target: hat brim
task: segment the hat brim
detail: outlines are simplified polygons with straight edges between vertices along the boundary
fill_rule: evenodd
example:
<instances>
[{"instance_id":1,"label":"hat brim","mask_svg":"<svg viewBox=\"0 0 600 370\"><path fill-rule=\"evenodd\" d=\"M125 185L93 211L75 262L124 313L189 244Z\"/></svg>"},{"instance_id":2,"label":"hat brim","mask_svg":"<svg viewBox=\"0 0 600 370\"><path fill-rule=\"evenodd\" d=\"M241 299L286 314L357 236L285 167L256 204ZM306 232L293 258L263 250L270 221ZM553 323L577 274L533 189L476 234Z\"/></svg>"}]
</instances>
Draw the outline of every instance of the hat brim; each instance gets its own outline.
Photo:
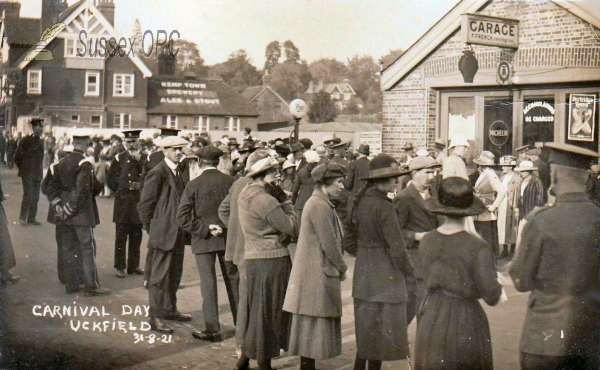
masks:
<instances>
[{"instance_id":1,"label":"hat brim","mask_svg":"<svg viewBox=\"0 0 600 370\"><path fill-rule=\"evenodd\" d=\"M431 169L444 167L442 165L436 162L429 165L423 166L416 168L410 169L410 165L409 164L408 170L409 172L418 171L425 169Z\"/></svg>"},{"instance_id":2,"label":"hat brim","mask_svg":"<svg viewBox=\"0 0 600 370\"><path fill-rule=\"evenodd\" d=\"M277 163L273 163L270 165L266 167L264 167L259 170L255 171L256 172L250 171L247 175L247 176L252 178L260 174L265 172L270 169L280 166L280 164L278 161Z\"/></svg>"},{"instance_id":3,"label":"hat brim","mask_svg":"<svg viewBox=\"0 0 600 370\"><path fill-rule=\"evenodd\" d=\"M516 172L530 172L534 171L538 169L537 167L527 168L520 168L517 167L513 170Z\"/></svg>"},{"instance_id":4,"label":"hat brim","mask_svg":"<svg viewBox=\"0 0 600 370\"><path fill-rule=\"evenodd\" d=\"M472 205L466 208L460 208L445 206L439 203L438 198L430 198L425 201L425 205L428 210L433 213L452 216L462 216L462 217L479 215L487 211L487 208L482 201L478 197L474 197Z\"/></svg>"},{"instance_id":5,"label":"hat brim","mask_svg":"<svg viewBox=\"0 0 600 370\"><path fill-rule=\"evenodd\" d=\"M410 171L404 170L400 168L389 167L389 168L384 169L387 171L383 171L380 173L375 174L371 175L371 171L370 170L370 175L366 177L360 177L359 179L364 181L368 181L372 180L389 178L396 177L398 177L410 174Z\"/></svg>"},{"instance_id":6,"label":"hat brim","mask_svg":"<svg viewBox=\"0 0 600 370\"><path fill-rule=\"evenodd\" d=\"M357 150L358 153L363 154L368 156L369 154L370 156L370 151L365 151Z\"/></svg>"},{"instance_id":7,"label":"hat brim","mask_svg":"<svg viewBox=\"0 0 600 370\"><path fill-rule=\"evenodd\" d=\"M478 159L474 159L473 162L474 163L478 165L484 166L488 166L492 167L494 166L498 166L498 164L494 163L490 163L479 161Z\"/></svg>"}]
</instances>

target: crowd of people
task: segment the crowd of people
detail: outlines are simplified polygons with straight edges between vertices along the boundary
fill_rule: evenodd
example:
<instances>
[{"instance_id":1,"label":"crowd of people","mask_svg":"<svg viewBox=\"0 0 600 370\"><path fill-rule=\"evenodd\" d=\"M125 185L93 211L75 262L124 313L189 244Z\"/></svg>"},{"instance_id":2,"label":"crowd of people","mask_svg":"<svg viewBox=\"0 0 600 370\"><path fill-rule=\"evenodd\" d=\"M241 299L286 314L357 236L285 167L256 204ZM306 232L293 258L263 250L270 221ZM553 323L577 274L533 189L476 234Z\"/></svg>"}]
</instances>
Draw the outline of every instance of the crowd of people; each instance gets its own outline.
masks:
<instances>
[{"instance_id":1,"label":"crowd of people","mask_svg":"<svg viewBox=\"0 0 600 370\"><path fill-rule=\"evenodd\" d=\"M214 342L221 341L217 289L216 261L220 266L236 328L237 369L249 369L250 360L256 360L260 369L271 369L271 360L284 351L301 357L301 370L315 370L315 362L341 355L342 282L350 277L346 254L355 258L352 282L357 353L353 369L380 369L383 361L406 360L409 355L408 324L417 319L414 369L493 369L492 345L488 321L478 299L492 306L505 299L502 276L497 273L500 259L511 260L506 267L518 291L531 292L520 348L522 369L597 369L600 364L600 169L597 152L566 144L545 143L542 149L523 147L498 159L491 151L483 151L472 161L478 168L470 172L464 160L470 143L462 137L434 141L430 150L407 143L399 159L383 153L374 155L364 143L354 152L349 144L335 137L315 146L311 139L259 141L247 130L243 142L226 136L212 141L207 133L180 137L177 129L164 129L152 138L140 138L140 130L129 130L106 139L78 130L69 138L42 138L43 122L32 120L33 132L16 146L14 163L18 166L24 189L20 218L21 225L39 225L36 216L40 188L51 204L47 220L56 226L58 276L68 294L84 291L85 296L109 295L111 290L101 287L96 269L93 228L100 224L95 196L114 196L115 276L144 275L144 286L148 289L150 325L155 332L174 333L169 321L189 321L193 318L177 309L177 292L181 283L186 245L190 245L200 275L204 331L193 331L193 338ZM15 263L3 207L0 211L0 240L2 244L2 282L18 280L8 271ZM146 261L139 260L143 231L149 234Z\"/></svg>"}]
</instances>

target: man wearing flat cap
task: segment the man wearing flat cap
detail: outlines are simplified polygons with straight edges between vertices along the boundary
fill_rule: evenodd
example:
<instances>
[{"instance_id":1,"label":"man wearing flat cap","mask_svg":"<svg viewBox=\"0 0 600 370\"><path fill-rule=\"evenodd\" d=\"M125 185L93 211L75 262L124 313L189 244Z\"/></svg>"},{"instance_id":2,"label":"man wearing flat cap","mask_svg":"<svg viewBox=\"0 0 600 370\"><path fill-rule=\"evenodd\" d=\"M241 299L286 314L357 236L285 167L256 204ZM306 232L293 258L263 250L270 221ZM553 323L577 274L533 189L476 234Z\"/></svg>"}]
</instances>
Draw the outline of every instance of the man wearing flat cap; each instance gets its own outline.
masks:
<instances>
[{"instance_id":1,"label":"man wearing flat cap","mask_svg":"<svg viewBox=\"0 0 600 370\"><path fill-rule=\"evenodd\" d=\"M419 248L420 242L426 233L437 228L440 224L437 216L426 208L426 200L437 197L437 191L435 186L436 172L442 166L434 159L428 156L414 158L409 164L408 168L410 172L411 182L394 198L394 205L398 214L398 218L407 244L407 249L415 268L416 292L409 292L409 300L407 304L407 320L409 324L415 317L425 293L423 280L425 276L421 263Z\"/></svg>"},{"instance_id":2,"label":"man wearing flat cap","mask_svg":"<svg viewBox=\"0 0 600 370\"><path fill-rule=\"evenodd\" d=\"M585 186L591 162L597 162L598 152L571 145L559 143L545 143L543 149L547 154L551 175L551 184L557 199L553 206L533 210L521 223L516 253L509 271L517 291L530 293L525 322L523 327L520 346L520 367L525 370L566 369L598 369L600 365L600 283L599 279L600 263L600 209L589 200L585 193Z\"/></svg>"},{"instance_id":3,"label":"man wearing flat cap","mask_svg":"<svg viewBox=\"0 0 600 370\"><path fill-rule=\"evenodd\" d=\"M234 320L236 319L236 306L225 260L225 250L227 234L226 227L219 217L218 211L221 203L226 197L233 182L233 178L217 169L220 157L224 154L221 150L213 146L208 146L201 149L198 154L202 174L187 185L181 199L177 214L177 220L180 227L192 234L192 252L194 253L197 267L199 273L202 298L202 310L205 323L205 331L193 331L193 336L198 339L216 342L221 340L218 309L217 278L214 262L218 259L222 274L225 283Z\"/></svg>"},{"instance_id":4,"label":"man wearing flat cap","mask_svg":"<svg viewBox=\"0 0 600 370\"><path fill-rule=\"evenodd\" d=\"M162 320L191 321L191 316L180 313L177 309L177 299L176 294L181 281L186 240L186 232L180 228L177 222L177 210L185 185L182 175L178 168L178 164L183 155L181 149L187 145L187 141L176 136L163 137L157 144L163 149L165 158L148 173L141 194L138 210L144 229L149 233L148 244L150 259L150 270L148 286L149 292L149 307L150 325L153 330L166 333L172 333L174 329Z\"/></svg>"},{"instance_id":5,"label":"man wearing flat cap","mask_svg":"<svg viewBox=\"0 0 600 370\"><path fill-rule=\"evenodd\" d=\"M19 144L15 155L14 162L19 169L19 173L22 179L23 189L23 197L21 205L19 221L21 225L40 225L36 218L41 184L43 177L44 142L41 137L43 132L44 124L43 119L32 119L30 122L33 129L33 133L22 139L21 143Z\"/></svg>"},{"instance_id":6,"label":"man wearing flat cap","mask_svg":"<svg viewBox=\"0 0 600 370\"><path fill-rule=\"evenodd\" d=\"M91 137L84 131L76 131L73 135L73 152L64 157L55 167L54 175L48 186L47 192L51 207L55 208L55 219L62 224L62 241L60 246L64 248L65 266L65 285L67 294L72 294L80 291L79 276L77 268L80 262L83 266L84 290L86 296L99 296L111 294L111 290L100 288L96 263L96 246L93 230L100 222L98 210L95 198L102 190L102 186L93 174L93 166L89 159L84 155Z\"/></svg>"},{"instance_id":7,"label":"man wearing flat cap","mask_svg":"<svg viewBox=\"0 0 600 370\"><path fill-rule=\"evenodd\" d=\"M145 272L140 268L140 248L142 240L142 225L137 208L140 198L140 190L142 186L142 178L143 164L138 141L141 130L128 130L123 132L125 137L125 151L116 155L110 167L107 179L108 186L115 194L113 214L113 221L116 225L116 232L114 262L114 267L117 271L116 276L120 278L125 278L125 269L129 275L141 275ZM129 240L129 248L126 247Z\"/></svg>"}]
</instances>

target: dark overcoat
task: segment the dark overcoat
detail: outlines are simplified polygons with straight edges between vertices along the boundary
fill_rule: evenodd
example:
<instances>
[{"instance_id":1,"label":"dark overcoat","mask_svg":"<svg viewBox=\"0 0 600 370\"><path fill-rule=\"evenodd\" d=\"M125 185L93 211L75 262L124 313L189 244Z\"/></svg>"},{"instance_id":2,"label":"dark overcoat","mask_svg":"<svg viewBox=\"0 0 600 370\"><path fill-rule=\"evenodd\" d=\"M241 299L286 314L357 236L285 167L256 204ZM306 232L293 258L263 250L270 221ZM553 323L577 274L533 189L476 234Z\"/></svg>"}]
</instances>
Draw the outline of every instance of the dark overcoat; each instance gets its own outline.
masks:
<instances>
[{"instance_id":1,"label":"dark overcoat","mask_svg":"<svg viewBox=\"0 0 600 370\"><path fill-rule=\"evenodd\" d=\"M214 168L203 170L201 175L187 184L178 208L177 217L177 221L180 227L190 233L192 238L191 242L192 252L195 254L207 253L225 250L225 244L227 236L225 224L219 218L219 207L227 195L229 190L233 183L233 179L230 175L225 174ZM214 237L210 232L209 225L220 225L224 229L224 233Z\"/></svg>"},{"instance_id":2,"label":"dark overcoat","mask_svg":"<svg viewBox=\"0 0 600 370\"><path fill-rule=\"evenodd\" d=\"M314 188L314 182L311 177L309 170L312 166L309 165L301 170L297 173L292 193L292 202L294 205L294 209L296 212L301 211L304 209L305 204L312 195Z\"/></svg>"},{"instance_id":3,"label":"dark overcoat","mask_svg":"<svg viewBox=\"0 0 600 370\"><path fill-rule=\"evenodd\" d=\"M590 202L584 193L566 193L558 196L554 206L534 210L523 220L521 239L509 271L517 290L523 292L531 291L526 318L522 333L520 348L521 352L549 356L562 356L570 354L577 354L583 356L598 356L600 352L600 308L598 272L600 268L600 209Z\"/></svg>"},{"instance_id":4,"label":"dark overcoat","mask_svg":"<svg viewBox=\"0 0 600 370\"><path fill-rule=\"evenodd\" d=\"M143 164L141 160L139 161L132 157L128 151L116 155L110 167L107 178L107 184L112 191L115 192L115 196L113 212L113 222L117 223L132 224L142 224L137 208L140 198L140 192L142 177Z\"/></svg>"},{"instance_id":5,"label":"dark overcoat","mask_svg":"<svg viewBox=\"0 0 600 370\"><path fill-rule=\"evenodd\" d=\"M369 172L369 166L370 162L367 157L362 157L351 163L344 183L345 188L353 193L355 193L359 190L366 184L366 180L361 180L361 178L367 177Z\"/></svg>"},{"instance_id":6,"label":"dark overcoat","mask_svg":"<svg viewBox=\"0 0 600 370\"><path fill-rule=\"evenodd\" d=\"M75 150L73 152L62 159L54 168L54 174L48 186L48 198L52 206L58 204L70 210L71 216L62 222L62 225L80 227L94 227L100 223L97 205L95 198L102 190L102 186L96 178L93 172L93 166L81 151Z\"/></svg>"},{"instance_id":7,"label":"dark overcoat","mask_svg":"<svg viewBox=\"0 0 600 370\"><path fill-rule=\"evenodd\" d=\"M227 229L225 260L230 261L239 266L244 263L245 243L244 235L240 225L238 204L239 196L244 187L253 181L250 177L245 176L236 180L230 188L228 194L219 207L219 217Z\"/></svg>"},{"instance_id":8,"label":"dark overcoat","mask_svg":"<svg viewBox=\"0 0 600 370\"><path fill-rule=\"evenodd\" d=\"M43 175L44 140L35 135L29 135L24 138L18 147L15 155L14 162L18 166L21 177L42 181Z\"/></svg>"},{"instance_id":9,"label":"dark overcoat","mask_svg":"<svg viewBox=\"0 0 600 370\"><path fill-rule=\"evenodd\" d=\"M142 223L149 234L148 247L152 249L157 249L165 251L169 251L173 249L175 245L179 240L181 230L177 222L177 210L185 185L182 179L177 179L165 161L162 161L149 172L145 180L144 186L142 190L138 210Z\"/></svg>"},{"instance_id":10,"label":"dark overcoat","mask_svg":"<svg viewBox=\"0 0 600 370\"><path fill-rule=\"evenodd\" d=\"M41 193L47 197L49 186L54 176L55 167L57 163L52 163L49 167L45 176L41 184ZM51 206L48 209L47 223L48 222L52 224L56 224L58 222L55 218L55 208Z\"/></svg>"},{"instance_id":11,"label":"dark overcoat","mask_svg":"<svg viewBox=\"0 0 600 370\"><path fill-rule=\"evenodd\" d=\"M341 277L348 268L343 259L342 239L343 235L343 227L329 198L320 190L314 190L312 197L307 202L303 212L297 247L283 309L288 312L315 317L342 317Z\"/></svg>"}]
</instances>

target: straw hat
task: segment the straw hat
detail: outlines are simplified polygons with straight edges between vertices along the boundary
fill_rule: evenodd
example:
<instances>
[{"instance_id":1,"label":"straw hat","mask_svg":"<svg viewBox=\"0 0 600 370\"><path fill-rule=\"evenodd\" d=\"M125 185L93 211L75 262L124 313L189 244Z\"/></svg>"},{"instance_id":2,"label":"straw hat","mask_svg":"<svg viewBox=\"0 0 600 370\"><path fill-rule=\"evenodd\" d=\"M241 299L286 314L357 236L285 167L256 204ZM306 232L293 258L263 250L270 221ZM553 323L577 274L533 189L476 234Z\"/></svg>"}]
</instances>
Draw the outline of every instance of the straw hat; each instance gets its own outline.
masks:
<instances>
[{"instance_id":1,"label":"straw hat","mask_svg":"<svg viewBox=\"0 0 600 370\"><path fill-rule=\"evenodd\" d=\"M282 168L283 170L287 170L286 169L291 167L295 167L295 163L293 161L287 160L283 163Z\"/></svg>"},{"instance_id":2,"label":"straw hat","mask_svg":"<svg viewBox=\"0 0 600 370\"><path fill-rule=\"evenodd\" d=\"M519 165L513 170L517 172L532 171L537 170L537 167L534 166L533 162L532 162L528 160L524 160L519 163Z\"/></svg>"},{"instance_id":3,"label":"straw hat","mask_svg":"<svg viewBox=\"0 0 600 370\"><path fill-rule=\"evenodd\" d=\"M441 182L438 190L439 194L437 198L433 197L425 201L426 207L429 211L433 213L454 216L463 216L461 217L480 215L488 210L482 201L474 195L473 188L468 180L460 177L448 177Z\"/></svg>"},{"instance_id":4,"label":"straw hat","mask_svg":"<svg viewBox=\"0 0 600 370\"><path fill-rule=\"evenodd\" d=\"M499 165L504 166L509 166L516 167L517 164L516 159L514 156L507 155L500 158L500 162Z\"/></svg>"},{"instance_id":5,"label":"straw hat","mask_svg":"<svg viewBox=\"0 0 600 370\"><path fill-rule=\"evenodd\" d=\"M457 146L464 146L468 147L470 146L467 140L467 139L462 136L455 136L451 138L450 144L447 149L451 149Z\"/></svg>"},{"instance_id":6,"label":"straw hat","mask_svg":"<svg viewBox=\"0 0 600 370\"><path fill-rule=\"evenodd\" d=\"M306 158L307 163L317 163L319 162L321 158L317 152L310 150L309 150L304 153L305 160Z\"/></svg>"},{"instance_id":7,"label":"straw hat","mask_svg":"<svg viewBox=\"0 0 600 370\"><path fill-rule=\"evenodd\" d=\"M491 152L487 151L483 151L477 158L473 160L474 163L479 165L482 166L495 166L495 155Z\"/></svg>"},{"instance_id":8,"label":"straw hat","mask_svg":"<svg viewBox=\"0 0 600 370\"><path fill-rule=\"evenodd\" d=\"M274 158L270 157L267 157L260 160L253 164L250 168L247 176L254 177L262 173L263 173L272 168L275 168L279 166L279 162Z\"/></svg>"}]
</instances>

